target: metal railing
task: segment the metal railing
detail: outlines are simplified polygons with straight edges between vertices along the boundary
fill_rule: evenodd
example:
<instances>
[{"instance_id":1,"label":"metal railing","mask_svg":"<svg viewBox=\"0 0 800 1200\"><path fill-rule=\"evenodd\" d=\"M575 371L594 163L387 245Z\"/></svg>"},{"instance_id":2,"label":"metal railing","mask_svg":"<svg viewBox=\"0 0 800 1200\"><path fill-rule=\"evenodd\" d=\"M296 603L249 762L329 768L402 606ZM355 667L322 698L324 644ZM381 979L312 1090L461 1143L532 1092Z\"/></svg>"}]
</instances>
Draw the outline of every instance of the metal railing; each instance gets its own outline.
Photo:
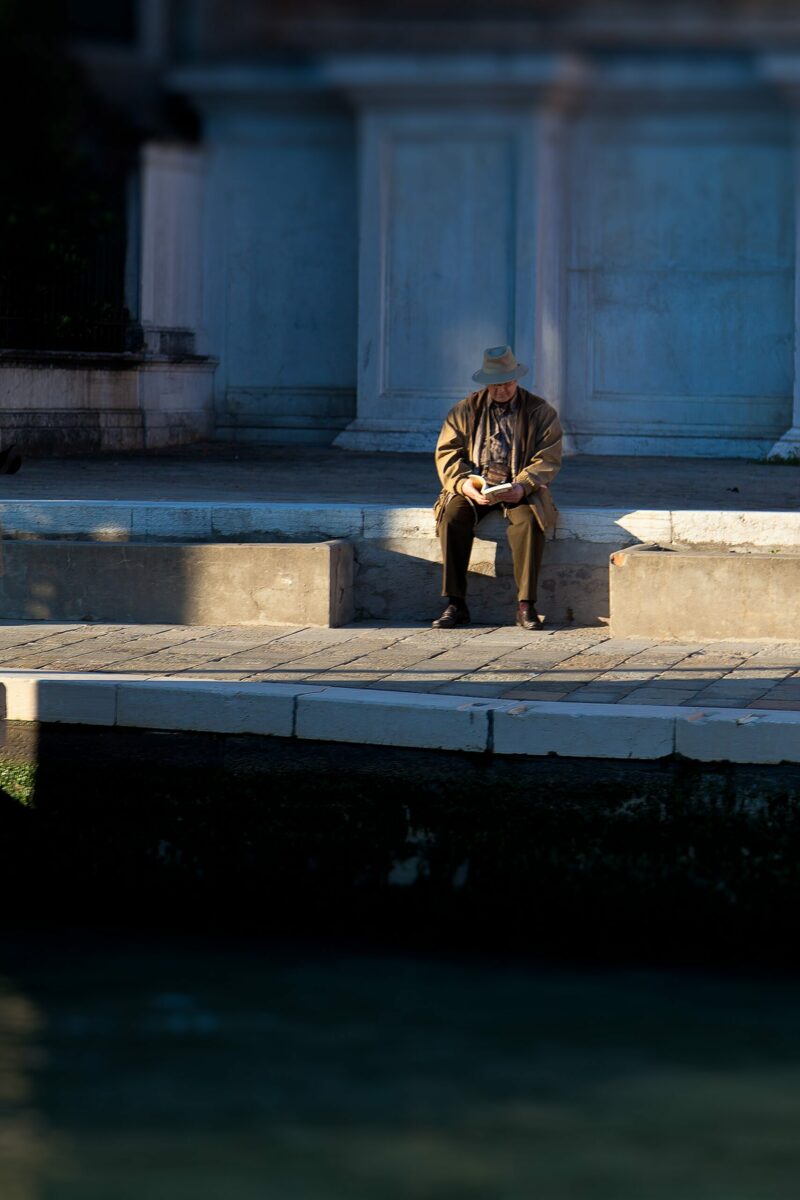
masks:
<instances>
[{"instance_id":1,"label":"metal railing","mask_svg":"<svg viewBox=\"0 0 800 1200\"><path fill-rule=\"evenodd\" d=\"M97 351L120 352L131 348L131 318L124 302L124 245L119 235L98 237L89 254L51 263L41 259L36 264L0 266L0 349Z\"/></svg>"}]
</instances>

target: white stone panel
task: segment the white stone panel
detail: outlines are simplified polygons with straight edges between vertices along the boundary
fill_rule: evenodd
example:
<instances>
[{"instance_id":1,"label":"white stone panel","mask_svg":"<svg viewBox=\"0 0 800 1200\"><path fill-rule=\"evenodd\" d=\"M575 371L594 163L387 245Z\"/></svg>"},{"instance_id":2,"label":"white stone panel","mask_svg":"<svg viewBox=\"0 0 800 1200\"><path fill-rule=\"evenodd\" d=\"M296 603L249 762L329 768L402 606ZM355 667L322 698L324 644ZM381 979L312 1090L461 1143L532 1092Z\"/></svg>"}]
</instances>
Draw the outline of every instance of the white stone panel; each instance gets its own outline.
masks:
<instances>
[{"instance_id":1,"label":"white stone panel","mask_svg":"<svg viewBox=\"0 0 800 1200\"><path fill-rule=\"evenodd\" d=\"M192 145L149 143L143 147L141 159L142 185L142 202L140 319L145 327L189 329L202 335L204 316L202 243L204 215L206 163L205 152ZM204 353L204 345L196 348Z\"/></svg>"},{"instance_id":2,"label":"white stone panel","mask_svg":"<svg viewBox=\"0 0 800 1200\"><path fill-rule=\"evenodd\" d=\"M67 673L20 672L4 670L0 672L0 689L4 693L5 715L9 721L34 721L111 726L115 723L117 684L120 679L132 677L112 674L94 675L87 678L86 674Z\"/></svg>"},{"instance_id":3,"label":"white stone panel","mask_svg":"<svg viewBox=\"0 0 800 1200\"><path fill-rule=\"evenodd\" d=\"M731 709L723 711L712 711L678 721L676 725L676 752L688 758L705 762L727 761L745 763L763 763L800 762L800 712L758 712Z\"/></svg>"},{"instance_id":4,"label":"white stone panel","mask_svg":"<svg viewBox=\"0 0 800 1200\"><path fill-rule=\"evenodd\" d=\"M120 685L118 694L117 725L172 730L191 730L226 733L248 733L289 737L293 735L295 702L298 695L317 690L313 686L253 684L242 687L226 682L192 681L148 681L140 683Z\"/></svg>"},{"instance_id":5,"label":"white stone panel","mask_svg":"<svg viewBox=\"0 0 800 1200\"><path fill-rule=\"evenodd\" d=\"M132 530L134 505L126 501L97 501L41 500L37 501L7 501L0 503L0 525L6 535L31 534L44 537L57 536L80 535L98 539L114 538L129 539Z\"/></svg>"},{"instance_id":6,"label":"white stone panel","mask_svg":"<svg viewBox=\"0 0 800 1200\"><path fill-rule=\"evenodd\" d=\"M672 514L665 510L638 510L603 508L564 507L560 510L555 535L556 540L577 540L614 545L619 547L636 542L670 542L672 533Z\"/></svg>"},{"instance_id":7,"label":"white stone panel","mask_svg":"<svg viewBox=\"0 0 800 1200\"><path fill-rule=\"evenodd\" d=\"M204 503L184 503L176 505L165 502L139 502L132 508L132 535L134 539L145 540L164 538L194 540L211 540L211 506Z\"/></svg>"},{"instance_id":8,"label":"white stone panel","mask_svg":"<svg viewBox=\"0 0 800 1200\"><path fill-rule=\"evenodd\" d=\"M425 695L338 688L302 696L297 701L296 736L301 738L384 745L483 752L487 748L488 730L488 709L497 705L459 697Z\"/></svg>"},{"instance_id":9,"label":"white stone panel","mask_svg":"<svg viewBox=\"0 0 800 1200\"><path fill-rule=\"evenodd\" d=\"M530 702L506 706L494 713L494 748L496 753L541 756L552 754L567 757L589 757L627 759L656 759L673 754L676 707Z\"/></svg>"},{"instance_id":10,"label":"white stone panel","mask_svg":"<svg viewBox=\"0 0 800 1200\"><path fill-rule=\"evenodd\" d=\"M712 510L699 511L677 510L672 513L672 540L676 543L691 545L715 545L768 548L784 548L800 546L800 512L759 512Z\"/></svg>"},{"instance_id":11,"label":"white stone panel","mask_svg":"<svg viewBox=\"0 0 800 1200\"><path fill-rule=\"evenodd\" d=\"M261 534L280 534L282 541L315 537L356 539L362 537L363 519L363 508L356 504L253 503L249 504L217 504L212 507L213 536L241 540Z\"/></svg>"},{"instance_id":12,"label":"white stone panel","mask_svg":"<svg viewBox=\"0 0 800 1200\"><path fill-rule=\"evenodd\" d=\"M533 195L536 120L525 107L494 110L483 104L480 111L441 107L405 108L379 107L368 110L361 121L362 219L359 289L358 422L339 439L339 445L362 448L382 441L382 449L431 449L443 417L454 402L475 388L471 380L485 347L511 341L521 362L533 365L535 277L535 205Z\"/></svg>"},{"instance_id":13,"label":"white stone panel","mask_svg":"<svg viewBox=\"0 0 800 1200\"><path fill-rule=\"evenodd\" d=\"M352 118L324 111L281 114L255 111L245 101L239 111L211 114L207 134L212 147L209 212L206 230L207 287L211 350L221 359L216 379L217 420L226 435L278 441L329 442L354 414L356 361L357 260L355 130Z\"/></svg>"},{"instance_id":14,"label":"white stone panel","mask_svg":"<svg viewBox=\"0 0 800 1200\"><path fill-rule=\"evenodd\" d=\"M569 186L574 200L568 259L568 355L565 422L578 450L592 453L697 454L755 456L767 449L790 422L793 378L794 308L793 173L791 123L780 107L705 108L699 96L696 108L633 106L590 110L574 125ZM670 81L676 95L693 81L690 69Z\"/></svg>"}]
</instances>

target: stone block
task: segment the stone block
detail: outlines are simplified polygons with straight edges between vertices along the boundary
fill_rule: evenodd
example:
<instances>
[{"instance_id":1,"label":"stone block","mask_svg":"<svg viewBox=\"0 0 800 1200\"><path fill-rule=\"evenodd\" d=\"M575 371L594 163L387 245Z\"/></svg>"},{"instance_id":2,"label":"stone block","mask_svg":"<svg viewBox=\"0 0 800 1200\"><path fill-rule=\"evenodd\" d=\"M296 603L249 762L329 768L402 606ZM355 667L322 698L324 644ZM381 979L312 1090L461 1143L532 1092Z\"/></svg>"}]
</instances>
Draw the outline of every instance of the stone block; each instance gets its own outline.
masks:
<instances>
[{"instance_id":1,"label":"stone block","mask_svg":"<svg viewBox=\"0 0 800 1200\"><path fill-rule=\"evenodd\" d=\"M140 360L105 354L89 355L52 354L32 352L20 356L19 361L4 362L2 367L3 377L4 407L10 410L39 413L69 411L75 416L81 410L101 412L135 410L137 406L137 377ZM114 366L109 363L116 358Z\"/></svg>"},{"instance_id":2,"label":"stone block","mask_svg":"<svg viewBox=\"0 0 800 1200\"><path fill-rule=\"evenodd\" d=\"M5 534L18 538L37 537L155 541L305 542L346 538L353 543L355 558L354 608L362 619L429 621L438 609L441 587L440 549L429 507L354 503L206 502L23 500L2 502L0 516ZM640 554L640 548L622 549L632 538L665 534L674 527L686 539L730 537L732 544L771 546L770 537L791 546L800 534L800 513L692 513L565 508L555 537L545 548L538 607L552 623L600 624L609 616L609 553ZM469 578L469 605L476 623L504 624L510 620L516 597L503 517L493 513L481 525L474 545ZM671 609L676 631L664 635L686 638L683 604ZM734 637L742 638L742 627L735 626ZM786 555L770 554L767 559L783 559ZM667 616L664 604L659 620ZM654 636L663 634L659 623Z\"/></svg>"},{"instance_id":3,"label":"stone block","mask_svg":"<svg viewBox=\"0 0 800 1200\"><path fill-rule=\"evenodd\" d=\"M141 409L149 414L165 413L174 414L181 413L197 424L197 436L207 436L211 433L213 424L213 377L216 364L214 360L186 358L182 361L171 361L165 357L144 362L138 373L139 402Z\"/></svg>"},{"instance_id":4,"label":"stone block","mask_svg":"<svg viewBox=\"0 0 800 1200\"><path fill-rule=\"evenodd\" d=\"M126 501L70 501L45 500L41 501L7 501L0 503L0 525L5 536L32 537L74 537L127 540L131 534L133 505Z\"/></svg>"},{"instance_id":5,"label":"stone block","mask_svg":"<svg viewBox=\"0 0 800 1200\"><path fill-rule=\"evenodd\" d=\"M744 709L730 709L718 712L699 710L676 721L676 752L687 758L705 762L774 763L800 763L800 712L776 711L763 712Z\"/></svg>"},{"instance_id":6,"label":"stone block","mask_svg":"<svg viewBox=\"0 0 800 1200\"><path fill-rule=\"evenodd\" d=\"M733 511L711 509L698 511L677 510L672 513L672 538L655 537L642 540L652 541L670 541L676 544L695 545L716 545L783 549L789 547L800 547L800 512Z\"/></svg>"},{"instance_id":7,"label":"stone block","mask_svg":"<svg viewBox=\"0 0 800 1200\"><path fill-rule=\"evenodd\" d=\"M363 537L370 539L409 539L435 540L435 527L432 506L425 508L415 508L372 504L364 506L364 522ZM491 514L481 525L481 533L487 527L491 526L500 519Z\"/></svg>"},{"instance_id":8,"label":"stone block","mask_svg":"<svg viewBox=\"0 0 800 1200\"><path fill-rule=\"evenodd\" d=\"M153 680L139 683L124 683L119 686L116 723L121 726L156 729L268 735L286 737L293 736L295 701L299 695L318 690L312 685L261 684L256 683L240 686L232 682Z\"/></svg>"},{"instance_id":9,"label":"stone block","mask_svg":"<svg viewBox=\"0 0 800 1200\"><path fill-rule=\"evenodd\" d=\"M353 551L349 543L340 540L314 544L179 544L8 540L4 548L4 570L0 578L0 619L121 622L146 624L245 625L279 624L323 626L344 624L353 617Z\"/></svg>"},{"instance_id":10,"label":"stone block","mask_svg":"<svg viewBox=\"0 0 800 1200\"><path fill-rule=\"evenodd\" d=\"M555 536L557 541L576 540L588 543L607 543L615 548L642 541L659 542L671 540L672 514L669 510L643 510L615 509L603 507L573 507L560 510Z\"/></svg>"},{"instance_id":11,"label":"stone block","mask_svg":"<svg viewBox=\"0 0 800 1200\"><path fill-rule=\"evenodd\" d=\"M191 442L211 435L213 423L213 375L217 362L207 358L179 359L149 359L139 354L30 351L4 361L0 368L5 401L0 420L3 441L18 439L28 452L69 453L142 449Z\"/></svg>"},{"instance_id":12,"label":"stone block","mask_svg":"<svg viewBox=\"0 0 800 1200\"><path fill-rule=\"evenodd\" d=\"M139 502L133 507L131 534L133 538L139 541L167 539L181 541L198 541L211 538L212 530L211 508L208 504L194 503L169 504L156 502Z\"/></svg>"},{"instance_id":13,"label":"stone block","mask_svg":"<svg viewBox=\"0 0 800 1200\"><path fill-rule=\"evenodd\" d=\"M403 525L398 523L397 536L382 538L365 536L356 543L356 610L365 619L429 620L439 612L442 577L440 545L431 524L428 536L410 536L421 532L412 526L406 527L409 536L401 536ZM608 616L608 553L613 547L572 541L561 543L549 541L545 549L538 606L551 622L573 621L595 624ZM468 579L470 611L474 621L492 624L511 623L517 598L503 518L492 515L482 524L473 546Z\"/></svg>"},{"instance_id":14,"label":"stone block","mask_svg":"<svg viewBox=\"0 0 800 1200\"><path fill-rule=\"evenodd\" d=\"M353 540L361 537L363 524L363 506L348 503L336 504L259 503L237 504L214 504L212 511L212 524L214 537L236 540L266 535L274 537L278 534L282 540L330 539L343 538Z\"/></svg>"},{"instance_id":15,"label":"stone block","mask_svg":"<svg viewBox=\"0 0 800 1200\"><path fill-rule=\"evenodd\" d=\"M8 672L0 672L0 684L4 697L6 719L13 721L35 721L112 726L115 722L117 680L121 677L111 675L87 679L85 675L63 673L43 675L38 672Z\"/></svg>"},{"instance_id":16,"label":"stone block","mask_svg":"<svg viewBox=\"0 0 800 1200\"><path fill-rule=\"evenodd\" d=\"M370 744L484 752L488 743L488 703L458 697L330 688L316 693L299 696L297 702L296 736L300 738Z\"/></svg>"},{"instance_id":17,"label":"stone block","mask_svg":"<svg viewBox=\"0 0 800 1200\"><path fill-rule=\"evenodd\" d=\"M538 702L508 704L494 713L494 749L496 753L535 756L593 757L623 759L657 759L671 755L674 747L675 708L598 703L587 705L565 702L556 703Z\"/></svg>"},{"instance_id":18,"label":"stone block","mask_svg":"<svg viewBox=\"0 0 800 1200\"><path fill-rule=\"evenodd\" d=\"M797 636L797 597L800 593L800 553L740 553L718 550L686 550L641 546L616 552L610 556L610 594L612 636L632 636L702 641L729 638L779 638L790 640Z\"/></svg>"}]
</instances>

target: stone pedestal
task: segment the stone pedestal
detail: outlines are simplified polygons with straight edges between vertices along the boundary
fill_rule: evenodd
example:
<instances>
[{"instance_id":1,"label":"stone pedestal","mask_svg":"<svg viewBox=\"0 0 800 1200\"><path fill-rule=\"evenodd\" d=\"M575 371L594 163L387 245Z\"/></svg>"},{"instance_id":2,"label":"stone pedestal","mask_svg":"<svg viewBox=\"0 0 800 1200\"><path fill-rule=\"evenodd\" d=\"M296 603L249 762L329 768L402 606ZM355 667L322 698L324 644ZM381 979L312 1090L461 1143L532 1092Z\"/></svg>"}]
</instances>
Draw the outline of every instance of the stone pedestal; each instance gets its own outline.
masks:
<instances>
[{"instance_id":1,"label":"stone pedestal","mask_svg":"<svg viewBox=\"0 0 800 1200\"><path fill-rule=\"evenodd\" d=\"M795 423L775 444L769 452L768 458L791 459L800 459L800 412L798 412L796 395L795 400Z\"/></svg>"}]
</instances>

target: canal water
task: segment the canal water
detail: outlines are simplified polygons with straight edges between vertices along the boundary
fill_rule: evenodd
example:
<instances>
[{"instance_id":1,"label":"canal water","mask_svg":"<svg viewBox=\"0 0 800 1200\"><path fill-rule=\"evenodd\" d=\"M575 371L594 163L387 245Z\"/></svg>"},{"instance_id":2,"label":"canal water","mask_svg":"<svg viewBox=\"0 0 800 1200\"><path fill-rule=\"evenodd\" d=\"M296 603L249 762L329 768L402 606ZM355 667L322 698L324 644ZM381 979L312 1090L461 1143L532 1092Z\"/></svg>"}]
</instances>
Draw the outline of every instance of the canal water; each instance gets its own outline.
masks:
<instances>
[{"instance_id":1,"label":"canal water","mask_svg":"<svg viewBox=\"0 0 800 1200\"><path fill-rule=\"evenodd\" d=\"M17 1200L678 1200L787 1200L799 1193L800 1159L800 982L779 977L650 970L565 968L493 961L371 956L310 946L72 936L30 936L4 941L0 963L0 1199Z\"/></svg>"}]
</instances>

